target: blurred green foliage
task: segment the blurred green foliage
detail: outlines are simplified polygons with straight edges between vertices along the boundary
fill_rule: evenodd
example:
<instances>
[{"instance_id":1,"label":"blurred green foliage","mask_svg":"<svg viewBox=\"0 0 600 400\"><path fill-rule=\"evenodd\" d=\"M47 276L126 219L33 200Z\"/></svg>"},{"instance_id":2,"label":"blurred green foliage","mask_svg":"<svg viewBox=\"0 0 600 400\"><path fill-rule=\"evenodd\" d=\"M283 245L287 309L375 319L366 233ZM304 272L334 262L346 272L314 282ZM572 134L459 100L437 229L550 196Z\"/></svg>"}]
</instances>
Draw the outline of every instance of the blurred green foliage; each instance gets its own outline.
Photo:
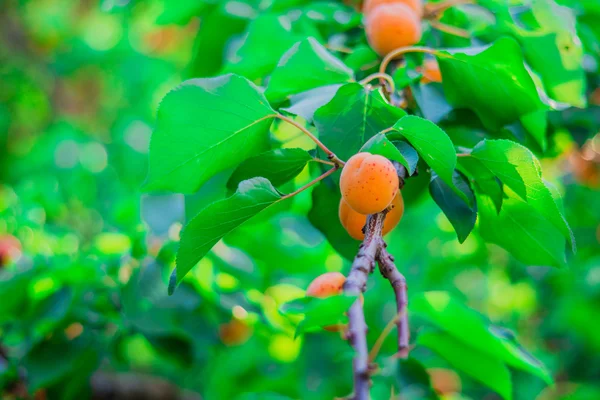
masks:
<instances>
[{"instance_id":1,"label":"blurred green foliage","mask_svg":"<svg viewBox=\"0 0 600 400\"><path fill-rule=\"evenodd\" d=\"M2 398L85 399L119 394L137 382L148 391L167 381L177 388L167 398L240 399L332 399L352 392L351 347L336 333L319 331L294 338L299 319L280 310L284 303L303 297L307 284L324 271L347 271L355 242L336 243L326 240L317 221L332 217L308 210L326 197L306 192L272 207L225 237L191 270L173 296L167 296L168 277L173 270L181 226L206 205L225 198L232 169L215 175L193 194L141 194L148 169L148 150L159 103L166 93L186 78L236 72L258 82L275 68L281 56L298 41L310 36L332 48L352 47L355 51L343 59L359 79L373 71L375 57L360 31L361 15L341 2L292 0L272 1L128 1L7 0L0 7L0 325L0 392ZM536 70L551 99L582 107L549 112L550 142L521 126L507 128L505 133L529 142L542 162L544 177L562 193L564 213L574 233L579 251L568 254L567 269L522 264L501 247L485 243L477 228L459 245L453 226L426 192L429 176L413 177L405 189L406 211L401 225L388 236L389 249L409 283L410 299L420 305L410 320L414 337L420 337L410 359L398 362L389 357L396 351L393 336L388 337L377 360L382 372L373 379L372 398L389 399L391 385L408 399L437 398L430 385L455 385L444 399L497 399L491 388L513 399L600 399L600 338L596 328L600 313L599 73L600 7L595 0L561 0L570 9L551 9L564 25L548 23L532 28L537 17L518 7L519 25L514 25L503 1L483 0L479 3L494 13L505 34L518 38L527 63ZM423 304L424 292L442 294L460 305L453 315L457 335L464 334L460 318L476 309L481 346L499 342L517 351L516 339L546 366L518 367L531 356L523 351L515 361L505 355L483 360L451 343L435 354L430 349L454 338L434 339L445 326ZM441 21L469 29L475 37L466 40L428 29L423 40L437 47L474 45L494 39L497 33L486 10L458 7L445 13ZM378 276L372 276L364 301L371 344L396 313L391 288ZM444 127L456 145L472 148L485 134L472 111L453 110L472 124L471 130L445 119ZM451 110L430 85L415 87L415 99L423 114ZM308 147L297 130L274 125L270 136L285 147ZM554 72L559 59L573 61L560 64L575 81L567 90ZM315 165L310 165L285 187L289 192L309 180ZM486 382L485 372L496 368L506 380ZM341 68L333 83L345 83L351 74ZM309 122L315 110L298 99L291 107L306 107ZM339 194L324 183L315 192ZM415 76L394 78L412 86ZM546 372L554 378L555 386L545 386ZM21 246L1 247L15 237ZM331 100L338 86L321 96ZM441 354L452 347L459 356ZM457 93L453 105L465 101ZM459 375L441 374L455 368ZM434 346L419 345L433 339Z\"/></svg>"}]
</instances>

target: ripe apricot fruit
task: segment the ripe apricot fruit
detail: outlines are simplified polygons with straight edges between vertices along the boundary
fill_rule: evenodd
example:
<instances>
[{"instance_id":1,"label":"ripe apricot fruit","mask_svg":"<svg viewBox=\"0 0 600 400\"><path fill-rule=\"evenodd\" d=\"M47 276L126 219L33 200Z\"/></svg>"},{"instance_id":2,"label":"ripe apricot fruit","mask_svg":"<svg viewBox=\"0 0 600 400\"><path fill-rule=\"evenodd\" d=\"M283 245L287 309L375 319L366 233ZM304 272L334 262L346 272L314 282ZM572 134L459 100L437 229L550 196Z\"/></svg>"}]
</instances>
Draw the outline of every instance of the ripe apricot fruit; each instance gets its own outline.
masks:
<instances>
[{"instance_id":1,"label":"ripe apricot fruit","mask_svg":"<svg viewBox=\"0 0 600 400\"><path fill-rule=\"evenodd\" d=\"M366 0L363 5L363 13L366 15L373 11L376 8L381 5L388 4L404 4L415 12L417 16L422 17L423 13L423 2L420 0Z\"/></svg>"},{"instance_id":2,"label":"ripe apricot fruit","mask_svg":"<svg viewBox=\"0 0 600 400\"><path fill-rule=\"evenodd\" d=\"M366 34L370 45L377 53L383 56L398 48L413 45L419 42L422 36L421 21L418 15L410 8L406 4L395 3L393 4L383 4L375 8L367 15L366 24Z\"/></svg>"},{"instance_id":3,"label":"ripe apricot fruit","mask_svg":"<svg viewBox=\"0 0 600 400\"><path fill-rule=\"evenodd\" d=\"M343 200L355 211L361 214L367 215L383 211L392 201L399 189L399 181L396 170L391 162L383 156L362 152L354 155L347 161L342 171L340 181L340 187Z\"/></svg>"},{"instance_id":4,"label":"ripe apricot fruit","mask_svg":"<svg viewBox=\"0 0 600 400\"><path fill-rule=\"evenodd\" d=\"M422 80L423 83L432 82L442 82L442 77L441 72L438 64L436 60L432 59L426 59L422 67L422 71L421 71L423 75Z\"/></svg>"},{"instance_id":5,"label":"ripe apricot fruit","mask_svg":"<svg viewBox=\"0 0 600 400\"><path fill-rule=\"evenodd\" d=\"M351 237L358 240L364 240L364 235L362 229L366 223L367 216L355 211L341 198L339 208L339 217L342 224ZM387 213L382 231L382 235L389 233L397 225L401 219L404 211L404 205L402 196L400 191L398 191L391 204L393 206L392 210Z\"/></svg>"},{"instance_id":6,"label":"ripe apricot fruit","mask_svg":"<svg viewBox=\"0 0 600 400\"><path fill-rule=\"evenodd\" d=\"M339 272L328 272L316 277L309 285L306 291L306 295L310 297L324 298L330 296L342 293L343 289L343 285L346 279L344 275Z\"/></svg>"},{"instance_id":7,"label":"ripe apricot fruit","mask_svg":"<svg viewBox=\"0 0 600 400\"><path fill-rule=\"evenodd\" d=\"M0 235L0 266L5 265L9 263L20 255L21 251L21 244L19 240L15 237L7 234L8 235Z\"/></svg>"}]
</instances>

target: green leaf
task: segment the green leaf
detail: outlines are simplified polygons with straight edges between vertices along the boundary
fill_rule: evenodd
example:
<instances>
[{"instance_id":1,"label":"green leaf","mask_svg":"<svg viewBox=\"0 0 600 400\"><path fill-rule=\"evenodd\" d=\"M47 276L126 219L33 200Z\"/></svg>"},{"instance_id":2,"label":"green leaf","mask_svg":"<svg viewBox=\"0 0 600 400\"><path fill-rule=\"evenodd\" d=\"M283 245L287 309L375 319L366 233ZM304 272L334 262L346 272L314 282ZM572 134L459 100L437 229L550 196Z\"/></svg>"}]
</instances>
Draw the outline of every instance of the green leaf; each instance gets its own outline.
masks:
<instances>
[{"instance_id":1,"label":"green leaf","mask_svg":"<svg viewBox=\"0 0 600 400\"><path fill-rule=\"evenodd\" d=\"M532 14L541 28L534 31L527 31L516 26L512 26L513 34L522 46L527 62L540 76L547 93L552 99L578 107L586 107L586 81L585 72L583 67L584 51L582 43L577 35L576 20L573 10L559 5L552 0L537 0L532 2Z\"/></svg>"},{"instance_id":2,"label":"green leaf","mask_svg":"<svg viewBox=\"0 0 600 400\"><path fill-rule=\"evenodd\" d=\"M289 97L290 105L291 106L280 109L281 110L300 116L308 122L312 122L314 114L317 109L330 102L338 90L343 85L339 84L334 84L320 87L293 95Z\"/></svg>"},{"instance_id":3,"label":"green leaf","mask_svg":"<svg viewBox=\"0 0 600 400\"><path fill-rule=\"evenodd\" d=\"M428 164L431 169L437 173L442 180L451 187L454 192L466 201L468 201L466 195L455 186L453 180L453 175L457 161L456 152L453 144L449 137L441 128L432 122L416 116L405 116L394 125L395 132L388 133L388 138L393 140L398 134L407 139L410 144L415 148L423 160Z\"/></svg>"},{"instance_id":4,"label":"green leaf","mask_svg":"<svg viewBox=\"0 0 600 400\"><path fill-rule=\"evenodd\" d=\"M269 180L273 186L279 186L287 182L292 179L300 173L312 158L308 152L302 149L296 148L279 149L271 150L248 159L241 163L232 174L227 183L227 188L232 191L236 189L239 183L245 180L255 177L263 177Z\"/></svg>"},{"instance_id":5,"label":"green leaf","mask_svg":"<svg viewBox=\"0 0 600 400\"><path fill-rule=\"evenodd\" d=\"M531 204L524 201L514 194L509 195L504 201L499 215L493 201L490 197L482 193L476 193L479 215L479 228L481 236L488 242L496 244L504 248L520 261L529 265L546 265L560 267L564 266L566 262L565 257L566 240L556 227L549 222L544 215L540 214Z\"/></svg>"},{"instance_id":6,"label":"green leaf","mask_svg":"<svg viewBox=\"0 0 600 400\"><path fill-rule=\"evenodd\" d=\"M417 344L430 348L447 361L455 368L472 377L501 395L505 400L512 400L512 382L509 370L503 362L477 350L458 340L443 333L426 331L419 334L417 340Z\"/></svg>"},{"instance_id":7,"label":"green leaf","mask_svg":"<svg viewBox=\"0 0 600 400\"><path fill-rule=\"evenodd\" d=\"M520 48L516 41L508 37L504 37L497 40L490 46L476 53L459 50L454 54L444 51L438 51L436 55L443 77L443 84L444 92L449 103L457 108L468 108L474 111L488 130L497 131L503 126L517 121L520 117L546 107L540 99L533 81L525 68Z\"/></svg>"},{"instance_id":8,"label":"green leaf","mask_svg":"<svg viewBox=\"0 0 600 400\"><path fill-rule=\"evenodd\" d=\"M341 195L339 187L329 180L320 183L312 192L312 207L308 214L308 218L312 225L324 234L324 235L333 248L342 256L348 260L353 260L357 252L360 242L350 237L340 222L338 215L339 206Z\"/></svg>"},{"instance_id":9,"label":"green leaf","mask_svg":"<svg viewBox=\"0 0 600 400\"><path fill-rule=\"evenodd\" d=\"M360 150L360 152L368 152L372 154L376 154L381 155L393 161L397 161L405 167L411 176L414 172L418 162L418 154L410 145L400 141L393 143L388 139L384 133L379 133L375 135L364 144Z\"/></svg>"},{"instance_id":10,"label":"green leaf","mask_svg":"<svg viewBox=\"0 0 600 400\"><path fill-rule=\"evenodd\" d=\"M458 157L458 168L462 171L473 181L474 185L480 192L485 194L491 198L495 206L498 213L500 212L502 205L504 195L502 182L477 159L472 157Z\"/></svg>"},{"instance_id":11,"label":"green leaf","mask_svg":"<svg viewBox=\"0 0 600 400\"><path fill-rule=\"evenodd\" d=\"M317 110L314 115L314 122L318 129L320 139L339 157L345 160L357 153L364 143L377 133L392 126L400 118L407 114L401 109L390 105L383 96L380 90L371 90L357 83L350 83L341 87L330 102Z\"/></svg>"},{"instance_id":12,"label":"green leaf","mask_svg":"<svg viewBox=\"0 0 600 400\"><path fill-rule=\"evenodd\" d=\"M444 93L442 84L435 82L425 84L423 85L413 85L411 86L415 100L420 110L423 117L437 124L449 115L453 108L448 102Z\"/></svg>"},{"instance_id":13,"label":"green leaf","mask_svg":"<svg viewBox=\"0 0 600 400\"><path fill-rule=\"evenodd\" d=\"M433 173L430 182L429 189L431 196L446 216L456 231L459 242L463 243L466 239L474 227L477 216L477 212L472 208L460 197L454 192L452 188L443 181L437 174ZM468 183L464 177L458 172L454 171L453 179L456 187L470 199L470 203L474 205L474 196Z\"/></svg>"},{"instance_id":14,"label":"green leaf","mask_svg":"<svg viewBox=\"0 0 600 400\"><path fill-rule=\"evenodd\" d=\"M266 13L259 16L250 22L241 46L237 51L234 56L229 59L225 67L225 71L239 74L253 80L265 77L273 70L282 56L290 47L304 37L293 31L291 21L287 16L271 14ZM268 46L264 45L268 42Z\"/></svg>"},{"instance_id":15,"label":"green leaf","mask_svg":"<svg viewBox=\"0 0 600 400\"><path fill-rule=\"evenodd\" d=\"M535 210L555 226L571 243L573 250L575 250L575 241L572 232L552 196L550 191L545 185L541 177L539 166L539 162L531 152L524 146L508 140L483 140L473 149L471 156L480 161L483 165L523 199Z\"/></svg>"},{"instance_id":16,"label":"green leaf","mask_svg":"<svg viewBox=\"0 0 600 400\"><path fill-rule=\"evenodd\" d=\"M347 83L353 80L354 76L353 71L340 60L334 56L312 37L296 43L283 55L276 68L271 75L265 94L268 100L272 102L279 102L284 100L290 95L327 85Z\"/></svg>"},{"instance_id":17,"label":"green leaf","mask_svg":"<svg viewBox=\"0 0 600 400\"><path fill-rule=\"evenodd\" d=\"M177 283L181 281L188 271L196 265L221 238L263 210L282 199L281 195L266 178L254 178L241 182L236 193L232 196L209 205L199 212L187 225L182 232L179 250L177 254L176 267Z\"/></svg>"},{"instance_id":18,"label":"green leaf","mask_svg":"<svg viewBox=\"0 0 600 400\"><path fill-rule=\"evenodd\" d=\"M167 190L185 193L192 193L215 174L233 166L247 158L267 150L269 138L268 131L275 114L258 88L244 78L231 74L218 77L188 80L166 95L161 104L158 113L157 128L151 139L149 159L149 173L144 190Z\"/></svg>"},{"instance_id":19,"label":"green leaf","mask_svg":"<svg viewBox=\"0 0 600 400\"><path fill-rule=\"evenodd\" d=\"M283 305L280 311L286 314L304 314L304 318L297 327L295 336L297 337L304 332L320 329L326 326L345 322L348 318L344 315L357 298L356 296L343 294L324 298L306 297Z\"/></svg>"},{"instance_id":20,"label":"green leaf","mask_svg":"<svg viewBox=\"0 0 600 400\"><path fill-rule=\"evenodd\" d=\"M515 368L520 369L539 377L550 385L553 379L543 365L530 355L526 355L513 342L495 334L484 318L473 310L468 308L450 296L448 292L432 291L420 294L410 299L410 307L411 313L421 316L440 329L445 331L458 340L478 350L504 362Z\"/></svg>"},{"instance_id":21,"label":"green leaf","mask_svg":"<svg viewBox=\"0 0 600 400\"><path fill-rule=\"evenodd\" d=\"M547 111L545 110L538 110L538 111L522 116L520 120L523 126L531 135L537 142L542 150L545 151L547 147L547 139L546 135L548 126Z\"/></svg>"}]
</instances>

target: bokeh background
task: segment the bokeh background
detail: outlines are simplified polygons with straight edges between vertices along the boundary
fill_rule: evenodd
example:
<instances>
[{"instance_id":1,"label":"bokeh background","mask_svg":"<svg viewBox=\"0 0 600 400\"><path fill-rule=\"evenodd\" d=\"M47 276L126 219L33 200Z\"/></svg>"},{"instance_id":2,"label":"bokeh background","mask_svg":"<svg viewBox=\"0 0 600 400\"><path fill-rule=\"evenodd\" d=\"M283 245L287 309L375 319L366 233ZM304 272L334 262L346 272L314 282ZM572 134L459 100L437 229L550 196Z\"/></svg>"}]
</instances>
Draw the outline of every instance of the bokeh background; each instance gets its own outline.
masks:
<instances>
[{"instance_id":1,"label":"bokeh background","mask_svg":"<svg viewBox=\"0 0 600 400\"><path fill-rule=\"evenodd\" d=\"M217 245L170 298L166 290L182 223L203 206L227 194L220 188L228 174L218 175L195 195L143 194L139 191L147 172L148 147L159 102L166 92L188 77L213 75L221 70L223 44L219 38L242 32L252 15L244 2L219 3L163 0L139 1L4 0L0 5L0 225L3 265L0 275L0 391L2 398L73 399L98 398L185 399L331 399L351 392L351 349L336 333L320 332L294 339L294 325L276 311L282 303L299 296L314 277L325 271L348 271L349 262L340 257L305 217L311 201L309 193L252 221ZM570 256L568 270L522 265L499 247L484 244L475 231L462 245L425 189L408 196L405 217L388 241L413 294L426 290L447 290L496 324L513 330L525 348L546 364L557 381L552 389L536 378L513 372L516 399L600 399L600 229L599 156L600 94L590 93L591 106L583 111L567 110L554 117L572 121L573 129L559 132L556 149L543 163L545 177L563 191L566 216L577 237L578 253ZM449 385L446 399L497 399L497 395L465 376L458 375L428 351L416 348L415 355L437 371L437 383ZM389 284L375 274L364 300L371 344L395 313ZM278 132L283 141L296 140L297 131ZM382 353L393 354L395 340L388 338ZM210 15L202 35L198 34L202 21L194 15ZM413 331L419 331L419 320L413 320Z\"/></svg>"}]
</instances>

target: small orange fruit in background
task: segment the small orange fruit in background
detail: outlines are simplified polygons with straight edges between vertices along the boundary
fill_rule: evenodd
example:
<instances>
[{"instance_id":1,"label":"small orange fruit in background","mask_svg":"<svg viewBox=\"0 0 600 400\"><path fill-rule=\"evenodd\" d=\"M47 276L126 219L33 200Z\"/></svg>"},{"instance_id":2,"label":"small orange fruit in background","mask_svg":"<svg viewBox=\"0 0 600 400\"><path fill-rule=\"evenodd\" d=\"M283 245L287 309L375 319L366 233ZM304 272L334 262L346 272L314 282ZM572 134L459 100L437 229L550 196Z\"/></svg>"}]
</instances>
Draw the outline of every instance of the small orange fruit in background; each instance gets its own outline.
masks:
<instances>
[{"instance_id":1,"label":"small orange fruit in background","mask_svg":"<svg viewBox=\"0 0 600 400\"><path fill-rule=\"evenodd\" d=\"M442 77L441 72L438 64L435 59L426 59L423 64L421 71L423 75L421 80L423 83L434 82L442 82Z\"/></svg>"},{"instance_id":2,"label":"small orange fruit in background","mask_svg":"<svg viewBox=\"0 0 600 400\"><path fill-rule=\"evenodd\" d=\"M411 8L404 4L395 3L393 4L383 4L375 8L367 15L366 24L366 33L369 44L377 53L383 56L398 48L413 45L419 42L422 36L421 21L419 17Z\"/></svg>"},{"instance_id":3,"label":"small orange fruit in background","mask_svg":"<svg viewBox=\"0 0 600 400\"><path fill-rule=\"evenodd\" d=\"M358 240L364 240L364 234L362 230L366 223L367 216L355 211L341 198L339 208L339 217L342 224L351 237ZM404 208L404 202L400 191L399 190L391 205L393 206L392 210L387 213L382 231L382 235L385 235L395 228L403 216Z\"/></svg>"},{"instance_id":4,"label":"small orange fruit in background","mask_svg":"<svg viewBox=\"0 0 600 400\"><path fill-rule=\"evenodd\" d=\"M420 0L366 0L363 5L363 9L362 10L365 15L369 14L373 10L381 5L388 4L403 4L413 10L417 16L422 17L423 13L423 2Z\"/></svg>"},{"instance_id":5,"label":"small orange fruit in background","mask_svg":"<svg viewBox=\"0 0 600 400\"><path fill-rule=\"evenodd\" d=\"M392 201L396 195L399 189L399 181L396 170L391 162L383 156L362 152L354 155L347 161L342 171L340 179L340 187L343 200L355 211L361 214L367 215L383 211Z\"/></svg>"},{"instance_id":6,"label":"small orange fruit in background","mask_svg":"<svg viewBox=\"0 0 600 400\"><path fill-rule=\"evenodd\" d=\"M312 297L323 298L334 295L341 294L343 290L343 285L346 279L344 275L339 272L330 272L320 275L311 282L306 291L306 296Z\"/></svg>"},{"instance_id":7,"label":"small orange fruit in background","mask_svg":"<svg viewBox=\"0 0 600 400\"><path fill-rule=\"evenodd\" d=\"M20 256L22 248L20 241L15 237L6 233L5 235L0 235L0 266L8 264Z\"/></svg>"}]
</instances>

